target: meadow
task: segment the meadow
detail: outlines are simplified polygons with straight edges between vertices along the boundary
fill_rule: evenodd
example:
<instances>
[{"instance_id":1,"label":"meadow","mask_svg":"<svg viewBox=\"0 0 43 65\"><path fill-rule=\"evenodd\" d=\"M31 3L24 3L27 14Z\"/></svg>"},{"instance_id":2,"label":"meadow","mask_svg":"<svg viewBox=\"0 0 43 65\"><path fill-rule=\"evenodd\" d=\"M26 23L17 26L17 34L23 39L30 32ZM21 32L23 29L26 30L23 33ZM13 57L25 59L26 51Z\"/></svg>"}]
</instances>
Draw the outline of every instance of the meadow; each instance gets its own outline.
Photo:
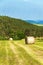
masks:
<instances>
[{"instance_id":1,"label":"meadow","mask_svg":"<svg viewBox=\"0 0 43 65\"><path fill-rule=\"evenodd\" d=\"M35 44L25 44L25 40L24 39L22 40L14 40L16 41L12 40L13 41L9 40L0 40L0 65L43 65L43 41L37 40L36 39Z\"/></svg>"}]
</instances>

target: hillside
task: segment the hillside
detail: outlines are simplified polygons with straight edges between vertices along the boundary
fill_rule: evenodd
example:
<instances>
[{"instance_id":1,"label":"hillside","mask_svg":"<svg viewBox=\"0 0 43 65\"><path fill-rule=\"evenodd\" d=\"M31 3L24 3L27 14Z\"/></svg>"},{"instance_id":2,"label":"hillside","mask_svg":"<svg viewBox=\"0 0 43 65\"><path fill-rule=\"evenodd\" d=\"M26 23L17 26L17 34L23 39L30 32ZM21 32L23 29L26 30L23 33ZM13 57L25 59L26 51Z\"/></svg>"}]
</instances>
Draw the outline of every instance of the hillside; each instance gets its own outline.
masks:
<instances>
[{"instance_id":1,"label":"hillside","mask_svg":"<svg viewBox=\"0 0 43 65\"><path fill-rule=\"evenodd\" d=\"M9 39L11 37L14 39L21 39L25 37L25 33L24 35L25 31L25 30L29 30L30 31L31 29L31 32L34 30L40 29L40 27L35 25L31 24L19 19L11 18L7 16L0 16L0 39ZM42 26L41 30L43 28Z\"/></svg>"},{"instance_id":2,"label":"hillside","mask_svg":"<svg viewBox=\"0 0 43 65\"><path fill-rule=\"evenodd\" d=\"M39 26L43 26L43 24L33 24Z\"/></svg>"}]
</instances>

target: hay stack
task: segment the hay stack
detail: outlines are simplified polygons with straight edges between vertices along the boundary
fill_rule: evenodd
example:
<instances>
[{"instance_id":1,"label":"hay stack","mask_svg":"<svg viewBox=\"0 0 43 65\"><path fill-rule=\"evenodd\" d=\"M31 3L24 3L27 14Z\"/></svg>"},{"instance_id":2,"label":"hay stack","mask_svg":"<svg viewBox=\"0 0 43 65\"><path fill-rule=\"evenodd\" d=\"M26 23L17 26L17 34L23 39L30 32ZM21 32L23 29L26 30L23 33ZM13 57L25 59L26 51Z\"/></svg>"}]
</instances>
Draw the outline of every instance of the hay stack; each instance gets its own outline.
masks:
<instances>
[{"instance_id":1,"label":"hay stack","mask_svg":"<svg viewBox=\"0 0 43 65\"><path fill-rule=\"evenodd\" d=\"M25 41L26 44L31 44L35 43L35 38L32 36L30 36L26 38Z\"/></svg>"},{"instance_id":2,"label":"hay stack","mask_svg":"<svg viewBox=\"0 0 43 65\"><path fill-rule=\"evenodd\" d=\"M9 38L9 40L13 40L13 38Z\"/></svg>"}]
</instances>

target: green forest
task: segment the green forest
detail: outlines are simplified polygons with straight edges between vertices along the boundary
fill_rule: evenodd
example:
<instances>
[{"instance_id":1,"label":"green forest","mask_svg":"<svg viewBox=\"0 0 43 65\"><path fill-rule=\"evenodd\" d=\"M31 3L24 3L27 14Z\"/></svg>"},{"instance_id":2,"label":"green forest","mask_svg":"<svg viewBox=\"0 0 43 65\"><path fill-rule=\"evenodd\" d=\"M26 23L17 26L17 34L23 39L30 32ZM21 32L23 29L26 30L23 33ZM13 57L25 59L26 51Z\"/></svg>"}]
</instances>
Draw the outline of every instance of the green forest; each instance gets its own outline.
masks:
<instances>
[{"instance_id":1,"label":"green forest","mask_svg":"<svg viewBox=\"0 0 43 65\"><path fill-rule=\"evenodd\" d=\"M32 24L26 22L26 21L14 18L13 18L6 16L0 16L0 40L4 40L4 39L8 40L10 38L14 38L12 39L17 40L25 38L26 34L28 36L40 37L43 37L43 26L39 26Z\"/></svg>"}]
</instances>

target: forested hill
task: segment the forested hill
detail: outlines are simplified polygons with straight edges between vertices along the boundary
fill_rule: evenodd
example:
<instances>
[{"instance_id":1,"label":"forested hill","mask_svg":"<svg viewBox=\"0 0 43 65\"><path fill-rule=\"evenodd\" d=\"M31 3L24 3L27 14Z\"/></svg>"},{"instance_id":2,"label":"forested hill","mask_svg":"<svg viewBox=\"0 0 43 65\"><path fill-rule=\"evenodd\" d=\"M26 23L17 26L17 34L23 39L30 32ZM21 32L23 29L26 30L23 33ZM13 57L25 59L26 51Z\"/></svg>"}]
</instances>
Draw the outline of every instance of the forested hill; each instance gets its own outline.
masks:
<instances>
[{"instance_id":1,"label":"forested hill","mask_svg":"<svg viewBox=\"0 0 43 65\"><path fill-rule=\"evenodd\" d=\"M19 19L11 18L7 16L0 16L0 39L9 39L11 37L14 39L21 39L25 37L25 31L28 30L29 30L30 33L34 35L35 37L36 35L36 33L35 32L39 33L40 35L39 30L43 31L43 27L38 26L31 24ZM38 34L37 35L40 36ZM32 32L33 33L31 33L31 32Z\"/></svg>"}]
</instances>

